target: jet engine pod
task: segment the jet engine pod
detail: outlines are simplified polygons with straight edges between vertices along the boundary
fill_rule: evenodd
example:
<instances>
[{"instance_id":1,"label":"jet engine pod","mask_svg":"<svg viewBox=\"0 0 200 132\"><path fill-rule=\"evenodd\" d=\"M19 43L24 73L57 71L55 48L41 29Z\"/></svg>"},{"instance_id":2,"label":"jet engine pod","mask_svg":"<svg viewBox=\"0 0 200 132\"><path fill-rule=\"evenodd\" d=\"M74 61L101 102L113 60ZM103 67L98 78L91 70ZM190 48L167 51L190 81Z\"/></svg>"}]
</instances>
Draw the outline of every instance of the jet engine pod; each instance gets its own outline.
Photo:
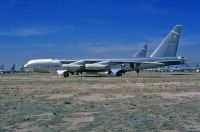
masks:
<instances>
[{"instance_id":1,"label":"jet engine pod","mask_svg":"<svg viewBox=\"0 0 200 132\"><path fill-rule=\"evenodd\" d=\"M96 63L94 64L86 64L85 67L87 70L105 70L109 67L107 65L103 64Z\"/></svg>"},{"instance_id":2,"label":"jet engine pod","mask_svg":"<svg viewBox=\"0 0 200 132\"><path fill-rule=\"evenodd\" d=\"M64 64L61 66L69 71L74 71L81 70L84 66L83 65L75 64Z\"/></svg>"}]
</instances>

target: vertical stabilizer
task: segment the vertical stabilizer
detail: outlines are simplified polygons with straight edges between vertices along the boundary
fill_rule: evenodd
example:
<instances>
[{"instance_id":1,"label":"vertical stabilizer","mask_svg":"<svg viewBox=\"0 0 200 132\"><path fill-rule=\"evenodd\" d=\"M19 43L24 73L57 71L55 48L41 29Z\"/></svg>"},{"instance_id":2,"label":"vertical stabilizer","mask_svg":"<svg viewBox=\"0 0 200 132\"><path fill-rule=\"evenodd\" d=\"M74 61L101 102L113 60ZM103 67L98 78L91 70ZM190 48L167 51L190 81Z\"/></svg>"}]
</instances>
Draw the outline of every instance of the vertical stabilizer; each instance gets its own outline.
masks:
<instances>
[{"instance_id":1,"label":"vertical stabilizer","mask_svg":"<svg viewBox=\"0 0 200 132\"><path fill-rule=\"evenodd\" d=\"M156 49L152 54L150 57L176 57L177 50L178 46L179 40L181 29L181 25L176 25L171 31L159 45Z\"/></svg>"},{"instance_id":2,"label":"vertical stabilizer","mask_svg":"<svg viewBox=\"0 0 200 132\"><path fill-rule=\"evenodd\" d=\"M4 65L3 63L0 67L0 70L3 70L4 69Z\"/></svg>"},{"instance_id":3,"label":"vertical stabilizer","mask_svg":"<svg viewBox=\"0 0 200 132\"><path fill-rule=\"evenodd\" d=\"M148 45L146 44L137 52L136 53L134 56L134 58L141 58L146 56L147 49Z\"/></svg>"},{"instance_id":4,"label":"vertical stabilizer","mask_svg":"<svg viewBox=\"0 0 200 132\"><path fill-rule=\"evenodd\" d=\"M13 71L15 71L15 65L14 63L10 70Z\"/></svg>"}]
</instances>

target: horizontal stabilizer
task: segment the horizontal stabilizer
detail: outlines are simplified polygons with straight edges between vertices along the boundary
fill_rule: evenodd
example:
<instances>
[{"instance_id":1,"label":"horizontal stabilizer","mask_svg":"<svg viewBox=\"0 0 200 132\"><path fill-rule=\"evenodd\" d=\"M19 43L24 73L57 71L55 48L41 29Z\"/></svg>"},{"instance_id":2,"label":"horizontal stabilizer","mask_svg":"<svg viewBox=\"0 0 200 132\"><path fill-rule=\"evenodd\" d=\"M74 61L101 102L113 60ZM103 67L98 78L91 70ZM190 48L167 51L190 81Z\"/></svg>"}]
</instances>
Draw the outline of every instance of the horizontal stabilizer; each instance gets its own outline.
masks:
<instances>
[{"instance_id":1,"label":"horizontal stabilizer","mask_svg":"<svg viewBox=\"0 0 200 132\"><path fill-rule=\"evenodd\" d=\"M141 62L141 64L154 64L163 65L165 63L155 62Z\"/></svg>"}]
</instances>

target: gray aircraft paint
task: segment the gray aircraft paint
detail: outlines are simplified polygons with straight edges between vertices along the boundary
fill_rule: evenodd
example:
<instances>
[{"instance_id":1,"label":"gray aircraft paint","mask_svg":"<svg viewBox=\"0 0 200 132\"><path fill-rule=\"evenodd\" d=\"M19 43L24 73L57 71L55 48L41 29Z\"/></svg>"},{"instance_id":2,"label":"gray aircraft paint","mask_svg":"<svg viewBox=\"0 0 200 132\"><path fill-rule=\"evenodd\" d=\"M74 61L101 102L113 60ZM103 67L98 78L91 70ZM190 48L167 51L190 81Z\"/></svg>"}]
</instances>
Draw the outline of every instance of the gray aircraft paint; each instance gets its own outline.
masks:
<instances>
[{"instance_id":1,"label":"gray aircraft paint","mask_svg":"<svg viewBox=\"0 0 200 132\"><path fill-rule=\"evenodd\" d=\"M134 56L134 58L141 58L146 56L147 49L148 45L146 44L137 52L136 53Z\"/></svg>"},{"instance_id":2,"label":"gray aircraft paint","mask_svg":"<svg viewBox=\"0 0 200 132\"><path fill-rule=\"evenodd\" d=\"M27 72L33 71L36 72L46 72L55 71L59 69L61 69L61 62L59 60L45 59L34 59L36 60L31 60L29 61L25 64L23 69Z\"/></svg>"},{"instance_id":3,"label":"gray aircraft paint","mask_svg":"<svg viewBox=\"0 0 200 132\"><path fill-rule=\"evenodd\" d=\"M181 29L181 25L176 25L166 37L160 44L156 50L154 51L150 57L175 57L176 55L179 41Z\"/></svg>"},{"instance_id":4,"label":"gray aircraft paint","mask_svg":"<svg viewBox=\"0 0 200 132\"><path fill-rule=\"evenodd\" d=\"M10 69L11 71L15 71L15 64L13 64L13 65Z\"/></svg>"},{"instance_id":5,"label":"gray aircraft paint","mask_svg":"<svg viewBox=\"0 0 200 132\"><path fill-rule=\"evenodd\" d=\"M62 67L66 70L70 72L84 72L88 70L85 69L85 65L87 64L91 64L96 63L96 67L93 68L95 69L92 69L93 72L93 70L95 71L100 71L105 69L101 66L103 66L107 63L109 62L106 60L113 60L111 59L82 59L84 60L79 60L69 64L63 64ZM142 47L141 48L137 53L136 51L136 55L135 53L134 57L141 58L145 57L146 55L147 48L147 44L146 44ZM124 68L130 67L128 63L128 65L126 64L124 64L123 67ZM120 65L113 65L113 67L122 67L121 63ZM112 59L115 60L117 59ZM100 68L102 67L103 69ZM91 69L89 70L91 71Z\"/></svg>"},{"instance_id":6,"label":"gray aircraft paint","mask_svg":"<svg viewBox=\"0 0 200 132\"><path fill-rule=\"evenodd\" d=\"M29 60L25 65L24 63L23 70L27 72L33 71L36 72L49 72L63 69L63 67L67 67L68 70L73 72L79 69L80 70L84 70L84 68L80 67L80 65L84 65L86 63L95 63L103 61L105 59L91 59L86 62L82 60L72 59L74 60L62 59L32 59L34 60ZM135 55L136 56L145 57L146 53L147 47L145 44Z\"/></svg>"},{"instance_id":7,"label":"gray aircraft paint","mask_svg":"<svg viewBox=\"0 0 200 132\"><path fill-rule=\"evenodd\" d=\"M114 60L116 61L111 60L106 64L104 65L107 67L109 66L111 70L112 68L112 66L118 63L129 63L130 65L130 67L133 71L133 69L138 70L150 68L153 68L162 66L175 65L184 63L185 59L185 58L180 57L176 57L177 50L178 46L181 27L180 25L176 25L171 31L164 39L159 45L150 57L151 58L145 58L145 62L144 59L136 58L128 61L128 59L122 60L124 59L118 60ZM99 63L95 63L93 64L86 64L86 69L95 69L96 66L100 67L100 65L102 70L103 66L103 65ZM173 60L171 60L167 57L174 57Z\"/></svg>"}]
</instances>

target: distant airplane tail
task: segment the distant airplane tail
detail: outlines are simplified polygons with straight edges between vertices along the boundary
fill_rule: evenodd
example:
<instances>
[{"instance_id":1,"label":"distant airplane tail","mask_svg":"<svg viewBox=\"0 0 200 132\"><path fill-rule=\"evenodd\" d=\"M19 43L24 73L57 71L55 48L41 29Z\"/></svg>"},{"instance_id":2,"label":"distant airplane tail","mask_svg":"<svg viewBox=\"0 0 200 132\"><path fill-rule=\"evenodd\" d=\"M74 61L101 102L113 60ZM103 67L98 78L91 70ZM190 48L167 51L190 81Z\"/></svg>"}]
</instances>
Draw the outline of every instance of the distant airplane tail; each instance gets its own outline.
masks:
<instances>
[{"instance_id":1,"label":"distant airplane tail","mask_svg":"<svg viewBox=\"0 0 200 132\"><path fill-rule=\"evenodd\" d=\"M178 46L179 40L181 29L181 25L176 25L171 31L159 45L156 49L152 54L150 57L176 57L177 50Z\"/></svg>"},{"instance_id":2,"label":"distant airplane tail","mask_svg":"<svg viewBox=\"0 0 200 132\"><path fill-rule=\"evenodd\" d=\"M15 71L15 65L14 63L10 70L13 71Z\"/></svg>"},{"instance_id":3,"label":"distant airplane tail","mask_svg":"<svg viewBox=\"0 0 200 132\"><path fill-rule=\"evenodd\" d=\"M3 63L0 67L0 70L3 70L4 69L4 65Z\"/></svg>"},{"instance_id":4,"label":"distant airplane tail","mask_svg":"<svg viewBox=\"0 0 200 132\"><path fill-rule=\"evenodd\" d=\"M24 69L24 65L22 65L22 66L19 70L23 71Z\"/></svg>"},{"instance_id":5,"label":"distant airplane tail","mask_svg":"<svg viewBox=\"0 0 200 132\"><path fill-rule=\"evenodd\" d=\"M146 44L137 52L136 53L134 56L134 58L141 58L146 56L147 49L148 45Z\"/></svg>"}]
</instances>

